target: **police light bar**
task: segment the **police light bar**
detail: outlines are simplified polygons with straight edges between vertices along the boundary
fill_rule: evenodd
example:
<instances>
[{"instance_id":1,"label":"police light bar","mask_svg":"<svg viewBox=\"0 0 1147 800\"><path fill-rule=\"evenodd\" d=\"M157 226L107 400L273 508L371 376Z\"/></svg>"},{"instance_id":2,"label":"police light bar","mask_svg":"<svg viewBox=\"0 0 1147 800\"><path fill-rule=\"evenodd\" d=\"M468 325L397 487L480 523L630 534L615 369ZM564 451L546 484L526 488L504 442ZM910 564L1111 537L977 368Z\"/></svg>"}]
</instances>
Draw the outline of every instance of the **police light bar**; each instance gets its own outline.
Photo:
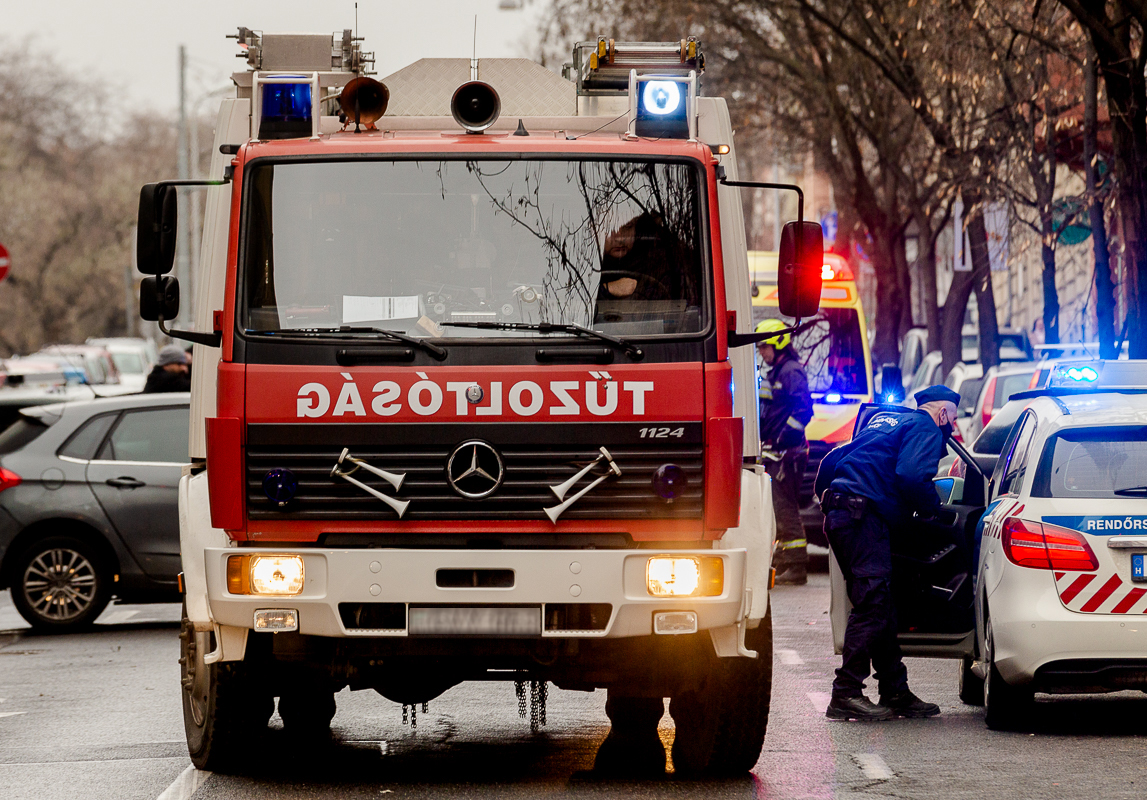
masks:
<instances>
[{"instance_id":1,"label":"police light bar","mask_svg":"<svg viewBox=\"0 0 1147 800\"><path fill-rule=\"evenodd\" d=\"M1109 391L1130 390L1147 390L1147 361L1137 360L1090 360L1088 361L1062 362L1054 367L1048 383L1049 389L1069 389Z\"/></svg>"},{"instance_id":2,"label":"police light bar","mask_svg":"<svg viewBox=\"0 0 1147 800\"><path fill-rule=\"evenodd\" d=\"M319 74L315 71L308 76L297 74L268 74L255 71L252 77L252 95L251 138L258 140L301 138L318 139L321 125Z\"/></svg>"},{"instance_id":3,"label":"police light bar","mask_svg":"<svg viewBox=\"0 0 1147 800\"><path fill-rule=\"evenodd\" d=\"M629 136L696 140L696 112L697 80L696 72L690 72L685 78L663 75L639 75L636 70L631 70L629 81L630 89Z\"/></svg>"}]
</instances>

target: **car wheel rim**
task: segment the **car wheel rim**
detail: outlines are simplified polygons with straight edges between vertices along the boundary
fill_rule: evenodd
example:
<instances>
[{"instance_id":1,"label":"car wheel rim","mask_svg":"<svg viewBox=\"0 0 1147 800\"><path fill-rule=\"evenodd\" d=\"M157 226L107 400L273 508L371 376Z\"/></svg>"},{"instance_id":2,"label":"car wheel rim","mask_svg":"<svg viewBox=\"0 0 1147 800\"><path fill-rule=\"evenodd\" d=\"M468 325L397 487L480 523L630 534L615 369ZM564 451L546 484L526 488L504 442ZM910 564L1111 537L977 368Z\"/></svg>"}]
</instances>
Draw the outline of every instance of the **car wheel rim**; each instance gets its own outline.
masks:
<instances>
[{"instance_id":1,"label":"car wheel rim","mask_svg":"<svg viewBox=\"0 0 1147 800\"><path fill-rule=\"evenodd\" d=\"M183 670L182 685L187 698L192 719L197 727L202 727L205 721L208 702L208 693L209 667L203 661L203 657L209 648L209 633L195 631L191 623L185 619L181 633L184 651L180 661Z\"/></svg>"},{"instance_id":2,"label":"car wheel rim","mask_svg":"<svg viewBox=\"0 0 1147 800\"><path fill-rule=\"evenodd\" d=\"M24 572L23 581L23 592L28 603L35 613L43 619L54 622L64 622L76 619L85 613L92 607L97 593L98 583L95 567L82 553L70 548L52 548L41 553L31 560Z\"/></svg>"}]
</instances>

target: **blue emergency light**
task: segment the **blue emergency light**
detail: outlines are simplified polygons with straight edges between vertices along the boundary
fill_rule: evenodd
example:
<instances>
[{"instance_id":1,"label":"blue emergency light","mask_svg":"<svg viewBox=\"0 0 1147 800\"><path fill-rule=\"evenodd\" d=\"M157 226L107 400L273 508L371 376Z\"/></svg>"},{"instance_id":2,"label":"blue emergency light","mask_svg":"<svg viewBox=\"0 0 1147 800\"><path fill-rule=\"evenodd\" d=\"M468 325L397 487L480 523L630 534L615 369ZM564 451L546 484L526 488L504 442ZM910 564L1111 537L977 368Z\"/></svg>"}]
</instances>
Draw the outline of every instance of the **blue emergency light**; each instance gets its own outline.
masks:
<instances>
[{"instance_id":1,"label":"blue emergency light","mask_svg":"<svg viewBox=\"0 0 1147 800\"><path fill-rule=\"evenodd\" d=\"M316 76L296 75L260 76L257 87L258 95L258 138L264 140L311 137L316 134L315 118L315 93L317 85Z\"/></svg>"},{"instance_id":2,"label":"blue emergency light","mask_svg":"<svg viewBox=\"0 0 1147 800\"><path fill-rule=\"evenodd\" d=\"M634 136L653 138L696 139L695 129L697 84L696 73L691 72L688 77L660 75L639 75L633 70L630 79L631 131Z\"/></svg>"},{"instance_id":3,"label":"blue emergency light","mask_svg":"<svg viewBox=\"0 0 1147 800\"><path fill-rule=\"evenodd\" d=\"M1089 367L1077 368L1073 367L1066 370L1066 376L1073 381L1078 381L1095 382L1098 378L1098 374L1093 368Z\"/></svg>"},{"instance_id":4,"label":"blue emergency light","mask_svg":"<svg viewBox=\"0 0 1147 800\"><path fill-rule=\"evenodd\" d=\"M312 97L311 86L308 79L301 76L278 76L296 78L300 83L269 83L261 85L262 97L262 112L259 131L259 138L264 140L306 137L310 135L312 126Z\"/></svg>"}]
</instances>

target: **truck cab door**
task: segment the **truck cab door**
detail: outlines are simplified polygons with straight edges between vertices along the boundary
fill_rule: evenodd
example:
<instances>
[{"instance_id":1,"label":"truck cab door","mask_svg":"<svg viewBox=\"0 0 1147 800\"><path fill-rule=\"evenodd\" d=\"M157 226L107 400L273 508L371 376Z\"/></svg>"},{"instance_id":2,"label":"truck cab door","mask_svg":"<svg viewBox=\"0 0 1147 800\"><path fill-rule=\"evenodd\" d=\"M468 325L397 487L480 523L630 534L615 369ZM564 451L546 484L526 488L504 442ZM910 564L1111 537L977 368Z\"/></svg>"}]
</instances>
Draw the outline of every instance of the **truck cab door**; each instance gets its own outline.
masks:
<instances>
[{"instance_id":1,"label":"truck cab door","mask_svg":"<svg viewBox=\"0 0 1147 800\"><path fill-rule=\"evenodd\" d=\"M957 658L973 655L975 646L974 593L974 559L976 527L984 511L988 479L974 459L960 444L952 442L948 448L967 465L966 478L938 477L934 483L941 497L944 517L934 521L912 520L892 531L893 570L892 587L898 622L898 638L905 655ZM831 589L830 612L835 650L839 654L843 647L844 631L851 608L843 575L831 550L829 559ZM862 409L856 428L857 433L873 414Z\"/></svg>"}]
</instances>

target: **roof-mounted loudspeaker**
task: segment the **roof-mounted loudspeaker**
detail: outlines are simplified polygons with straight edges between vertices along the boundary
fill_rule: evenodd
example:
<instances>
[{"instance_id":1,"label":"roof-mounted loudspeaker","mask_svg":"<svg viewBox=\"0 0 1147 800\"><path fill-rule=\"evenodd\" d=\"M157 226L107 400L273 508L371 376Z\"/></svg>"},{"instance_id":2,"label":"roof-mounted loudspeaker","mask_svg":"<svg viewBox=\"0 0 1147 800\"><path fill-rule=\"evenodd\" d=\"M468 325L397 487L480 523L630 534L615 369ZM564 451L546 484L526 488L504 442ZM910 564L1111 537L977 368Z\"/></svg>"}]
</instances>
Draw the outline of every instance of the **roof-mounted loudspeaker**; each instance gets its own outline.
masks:
<instances>
[{"instance_id":1,"label":"roof-mounted loudspeaker","mask_svg":"<svg viewBox=\"0 0 1147 800\"><path fill-rule=\"evenodd\" d=\"M480 133L494 124L500 113L500 97L492 86L480 81L470 81L460 86L455 92L451 101L451 112L455 120L470 133Z\"/></svg>"}]
</instances>

